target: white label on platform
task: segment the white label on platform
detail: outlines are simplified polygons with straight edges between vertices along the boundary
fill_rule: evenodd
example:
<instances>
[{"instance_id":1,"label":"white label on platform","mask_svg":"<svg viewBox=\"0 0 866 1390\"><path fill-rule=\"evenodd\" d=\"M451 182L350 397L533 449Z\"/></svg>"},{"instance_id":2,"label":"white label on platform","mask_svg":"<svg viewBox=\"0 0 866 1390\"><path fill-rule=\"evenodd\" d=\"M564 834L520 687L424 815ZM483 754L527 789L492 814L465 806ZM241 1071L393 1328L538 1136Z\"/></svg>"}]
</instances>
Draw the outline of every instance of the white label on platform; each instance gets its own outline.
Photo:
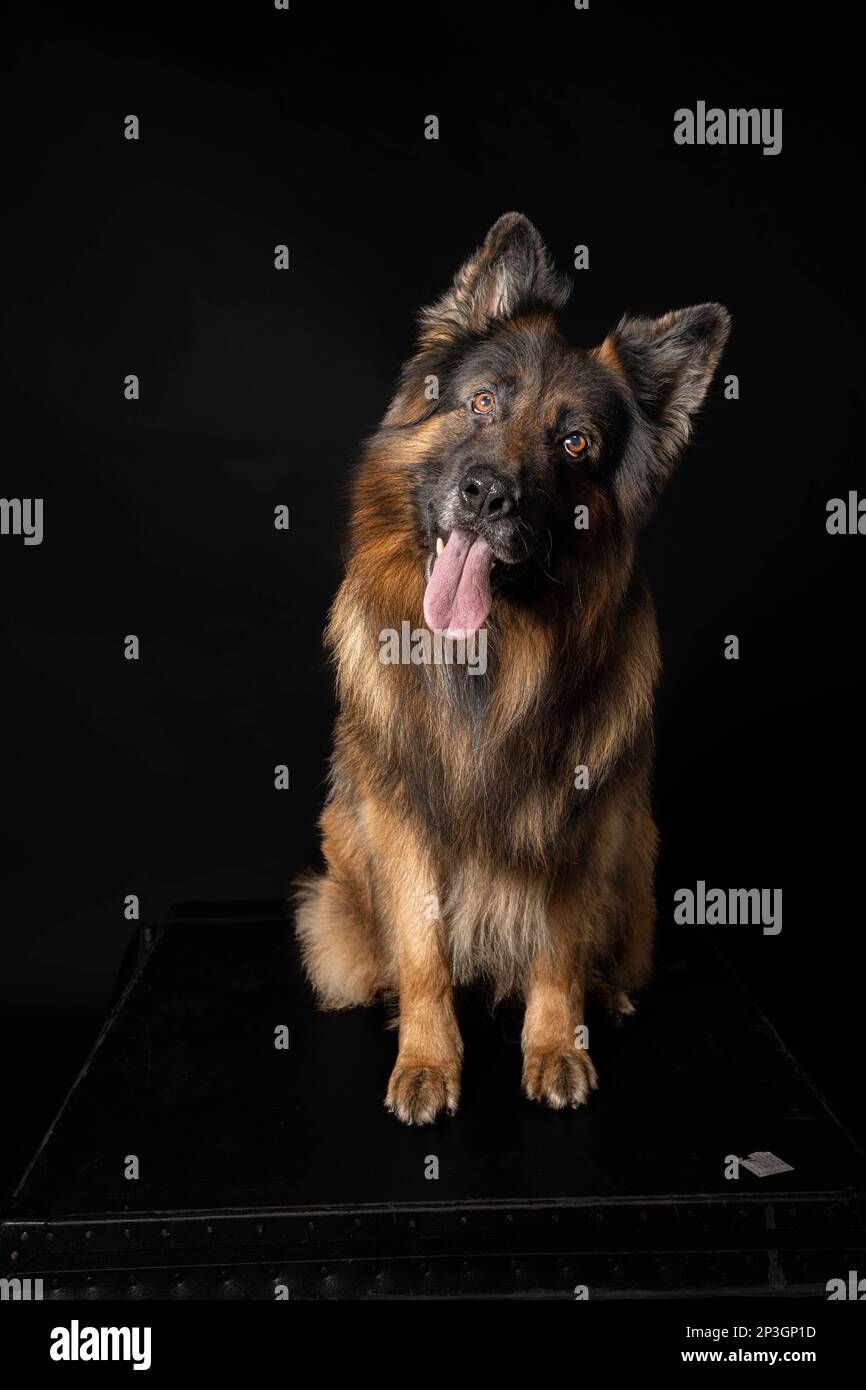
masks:
<instances>
[{"instance_id":1,"label":"white label on platform","mask_svg":"<svg viewBox=\"0 0 866 1390\"><path fill-rule=\"evenodd\" d=\"M793 1171L793 1167L768 1151L757 1151L752 1153L746 1158L740 1160L742 1166L758 1177L764 1177L784 1172Z\"/></svg>"}]
</instances>

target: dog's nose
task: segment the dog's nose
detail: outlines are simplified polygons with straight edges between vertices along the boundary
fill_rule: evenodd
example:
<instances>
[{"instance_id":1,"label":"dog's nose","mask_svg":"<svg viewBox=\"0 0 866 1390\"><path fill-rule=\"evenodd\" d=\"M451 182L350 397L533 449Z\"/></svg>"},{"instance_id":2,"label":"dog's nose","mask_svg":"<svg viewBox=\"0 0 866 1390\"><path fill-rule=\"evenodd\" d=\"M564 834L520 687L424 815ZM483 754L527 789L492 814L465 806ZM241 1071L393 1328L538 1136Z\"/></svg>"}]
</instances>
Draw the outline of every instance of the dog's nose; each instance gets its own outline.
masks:
<instances>
[{"instance_id":1,"label":"dog's nose","mask_svg":"<svg viewBox=\"0 0 866 1390\"><path fill-rule=\"evenodd\" d=\"M519 494L514 485L487 467L478 467L468 471L461 480L460 487L461 498L469 510L480 517L495 521L517 510Z\"/></svg>"}]
</instances>

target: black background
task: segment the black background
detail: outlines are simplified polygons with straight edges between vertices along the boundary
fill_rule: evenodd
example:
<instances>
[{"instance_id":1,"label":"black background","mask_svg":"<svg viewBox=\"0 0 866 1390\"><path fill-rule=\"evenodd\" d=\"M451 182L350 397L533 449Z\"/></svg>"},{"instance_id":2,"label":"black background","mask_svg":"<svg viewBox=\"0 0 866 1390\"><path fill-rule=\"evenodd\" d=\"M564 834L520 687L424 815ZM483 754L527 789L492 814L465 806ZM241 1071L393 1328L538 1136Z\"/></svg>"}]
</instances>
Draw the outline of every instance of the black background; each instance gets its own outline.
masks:
<instances>
[{"instance_id":1,"label":"black background","mask_svg":"<svg viewBox=\"0 0 866 1390\"><path fill-rule=\"evenodd\" d=\"M675 887L782 887L785 923L780 937L735 927L715 934L794 1050L850 1126L864 1130L860 1092L862 681L860 671L862 538L826 535L826 501L862 486L863 357L853 282L862 252L857 190L860 136L841 56L850 42L827 9L822 32L834 48L831 67L791 12L727 6L712 14L642 6L402 6L339 10L293 2L287 14L265 4L121 14L125 29L41 5L29 31L11 35L4 74L5 228L3 496L45 498L45 540L39 548L1 537L4 834L1 945L5 1112L12 1119L0 1179L17 1176L103 1018L131 931L122 898L136 892L149 921L179 898L277 897L314 853L333 705L319 638L339 578L345 478L383 411L412 338L414 310L437 295L498 214L515 207L533 218L565 270L578 243L591 249L563 322L575 342L595 344L625 310L651 312L716 298L732 310L733 333L689 453L644 541L644 555L657 599L666 667L658 705L656 807L664 844L659 881L660 922L670 925ZM673 112L700 99L720 106L784 107L783 153L767 158L758 147L681 148L673 143ZM125 634L141 636L141 661L123 660ZM290 765L291 790L273 790L274 764ZM125 374L140 375L142 400L124 401ZM273 530L273 507L290 506L291 531ZM291 270L273 269L275 244L289 244ZM722 658L726 634L740 636L740 662ZM122 138L126 114L140 116L141 140ZM740 377L740 400L723 399L725 374ZM439 115L441 139L424 140L424 117Z\"/></svg>"}]
</instances>

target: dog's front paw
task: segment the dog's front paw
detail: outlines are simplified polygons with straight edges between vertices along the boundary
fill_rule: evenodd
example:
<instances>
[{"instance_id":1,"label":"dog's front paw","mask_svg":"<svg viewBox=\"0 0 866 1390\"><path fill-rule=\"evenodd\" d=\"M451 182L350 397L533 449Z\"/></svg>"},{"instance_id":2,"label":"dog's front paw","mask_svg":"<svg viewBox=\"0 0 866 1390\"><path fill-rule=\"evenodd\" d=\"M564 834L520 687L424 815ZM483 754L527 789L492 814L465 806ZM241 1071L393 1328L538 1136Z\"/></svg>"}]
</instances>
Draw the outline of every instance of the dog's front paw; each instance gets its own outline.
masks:
<instances>
[{"instance_id":1,"label":"dog's front paw","mask_svg":"<svg viewBox=\"0 0 866 1390\"><path fill-rule=\"evenodd\" d=\"M448 1065L415 1061L403 1061L399 1058L391 1076L385 1101L386 1108L404 1123L421 1125L432 1123L443 1109L453 1116L458 1107L460 1088L460 1067L458 1062Z\"/></svg>"},{"instance_id":2,"label":"dog's front paw","mask_svg":"<svg viewBox=\"0 0 866 1390\"><path fill-rule=\"evenodd\" d=\"M568 1106L575 1108L587 1102L592 1091L597 1089L598 1081L595 1068L587 1052L573 1049L530 1050L524 1057L522 1084L524 1093L528 1098L558 1109Z\"/></svg>"}]
</instances>

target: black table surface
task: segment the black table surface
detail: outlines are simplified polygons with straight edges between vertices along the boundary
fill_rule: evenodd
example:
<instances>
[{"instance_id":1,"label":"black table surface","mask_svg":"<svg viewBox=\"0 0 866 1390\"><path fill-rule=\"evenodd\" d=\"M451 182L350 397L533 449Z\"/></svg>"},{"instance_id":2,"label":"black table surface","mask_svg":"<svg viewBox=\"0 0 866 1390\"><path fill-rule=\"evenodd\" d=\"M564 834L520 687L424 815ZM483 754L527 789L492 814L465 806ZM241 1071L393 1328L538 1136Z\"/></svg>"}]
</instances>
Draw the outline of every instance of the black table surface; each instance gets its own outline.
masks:
<instances>
[{"instance_id":1,"label":"black table surface","mask_svg":"<svg viewBox=\"0 0 866 1390\"><path fill-rule=\"evenodd\" d=\"M722 1204L847 1198L864 1190L864 1158L813 1088L757 1006L697 928L670 932L661 942L656 978L633 1019L620 1029L590 1015L591 1050L600 1074L600 1089L587 1109L552 1113L521 1096L520 1010L507 1005L493 1012L482 995L472 993L459 1002L466 1051L461 1112L430 1127L403 1127L382 1106L397 1043L384 1006L333 1013L317 1011L301 975L285 909L279 904L190 904L175 910L142 967L130 982L14 1198L13 1222L123 1218L162 1212L342 1210L499 1204L518 1210L547 1203L598 1209L682 1203ZM726 1158L767 1149L791 1165L793 1171L760 1179L741 1168L738 1180L724 1177ZM275 1048L275 1028L289 1028L289 1049ZM130 1155L138 1157L139 1178L123 1177ZM431 1156L438 1160L438 1179L427 1178Z\"/></svg>"}]
</instances>

